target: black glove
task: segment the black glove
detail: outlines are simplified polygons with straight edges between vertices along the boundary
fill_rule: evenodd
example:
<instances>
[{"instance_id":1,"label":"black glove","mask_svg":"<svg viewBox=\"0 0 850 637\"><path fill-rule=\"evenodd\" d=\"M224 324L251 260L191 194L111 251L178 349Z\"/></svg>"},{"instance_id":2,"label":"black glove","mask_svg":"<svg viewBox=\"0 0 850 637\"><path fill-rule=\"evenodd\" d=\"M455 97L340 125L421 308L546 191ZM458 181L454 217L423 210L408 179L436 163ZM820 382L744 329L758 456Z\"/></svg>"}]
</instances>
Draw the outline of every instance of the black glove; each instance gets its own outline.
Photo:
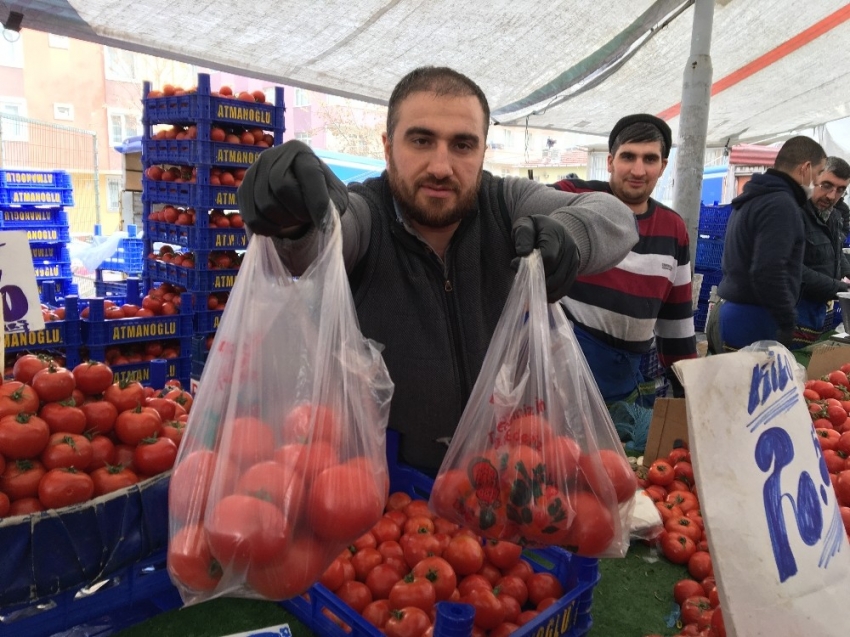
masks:
<instances>
[{"instance_id":1,"label":"black glove","mask_svg":"<svg viewBox=\"0 0 850 637\"><path fill-rule=\"evenodd\" d=\"M519 219L513 224L512 235L517 257L512 262L512 268L517 269L520 258L529 255L535 247L540 250L546 280L547 298L550 303L556 302L566 295L574 282L580 262L580 257L578 247L563 224L545 215L531 215Z\"/></svg>"},{"instance_id":2,"label":"black glove","mask_svg":"<svg viewBox=\"0 0 850 637\"><path fill-rule=\"evenodd\" d=\"M348 202L347 188L307 145L297 140L292 140L282 145L265 150L247 171L237 193L239 208L245 223L254 233L271 236L278 235L283 229L291 229L311 223L322 229L327 225L329 203L332 199L340 214L344 212Z\"/></svg>"},{"instance_id":3,"label":"black glove","mask_svg":"<svg viewBox=\"0 0 850 637\"><path fill-rule=\"evenodd\" d=\"M776 333L776 341L783 345L787 348L791 348L793 341L793 335L794 331L793 328L779 328Z\"/></svg>"}]
</instances>

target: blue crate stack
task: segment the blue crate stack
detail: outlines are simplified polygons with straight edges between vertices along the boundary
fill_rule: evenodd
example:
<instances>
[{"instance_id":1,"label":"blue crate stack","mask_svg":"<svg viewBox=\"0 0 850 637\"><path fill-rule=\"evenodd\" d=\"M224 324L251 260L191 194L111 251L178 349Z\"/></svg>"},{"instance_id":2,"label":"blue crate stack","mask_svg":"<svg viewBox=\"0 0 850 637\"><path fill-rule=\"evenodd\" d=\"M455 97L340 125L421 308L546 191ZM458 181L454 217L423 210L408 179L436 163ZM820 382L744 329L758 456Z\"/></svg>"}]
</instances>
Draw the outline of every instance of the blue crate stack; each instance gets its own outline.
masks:
<instances>
[{"instance_id":1,"label":"blue crate stack","mask_svg":"<svg viewBox=\"0 0 850 637\"><path fill-rule=\"evenodd\" d=\"M197 380L204 363L202 343L217 329L222 310L208 309L207 301L210 294L224 296L233 286L239 269L209 269L207 260L214 251L243 251L247 246L247 237L243 228L211 227L209 213L213 210L237 210L236 187L214 184L212 169L248 168L262 151L262 147L211 140L213 125L236 134L258 128L273 137L273 146L283 142L285 108L282 87L276 87L274 104L252 102L212 94L209 74L198 74L197 91L177 96L147 97L152 88L149 82L144 83L142 160L145 171L143 187L144 255L151 255L160 244L170 244L175 250L194 253L194 266L189 268L149 258L144 259L143 277L148 288L156 282L167 282L183 287L193 297L195 342L192 360L193 379ZM151 218L151 213L166 205L195 210L195 224L181 225ZM154 165L164 169L175 166L194 173L194 182L151 180L147 170ZM154 134L155 125L196 126L194 139L163 139Z\"/></svg>"},{"instance_id":2,"label":"blue crate stack","mask_svg":"<svg viewBox=\"0 0 850 637\"><path fill-rule=\"evenodd\" d=\"M719 205L706 205L702 204L700 209L694 273L702 274L703 278L697 308L694 315L695 330L702 333L705 329L712 286L718 285L722 277L721 264L727 223L732 210L731 204Z\"/></svg>"},{"instance_id":3,"label":"blue crate stack","mask_svg":"<svg viewBox=\"0 0 850 637\"><path fill-rule=\"evenodd\" d=\"M63 297L77 292L72 282L71 263L67 246L71 238L66 208L74 204L71 174L60 170L46 170L42 171L2 169L0 173L0 231L26 231L30 244L35 272L41 297L44 301L44 282L55 281L56 294Z\"/></svg>"},{"instance_id":4,"label":"blue crate stack","mask_svg":"<svg viewBox=\"0 0 850 637\"><path fill-rule=\"evenodd\" d=\"M143 274L144 254L145 247L143 239L137 235L138 230L135 224L129 224L126 229L127 237L120 239L115 253L103 261L96 271L95 288L96 295L100 297L125 297L127 286L125 278L141 278ZM104 279L104 272L113 272L122 274L120 280ZM94 227L94 237L101 237L101 228L99 224Z\"/></svg>"}]
</instances>

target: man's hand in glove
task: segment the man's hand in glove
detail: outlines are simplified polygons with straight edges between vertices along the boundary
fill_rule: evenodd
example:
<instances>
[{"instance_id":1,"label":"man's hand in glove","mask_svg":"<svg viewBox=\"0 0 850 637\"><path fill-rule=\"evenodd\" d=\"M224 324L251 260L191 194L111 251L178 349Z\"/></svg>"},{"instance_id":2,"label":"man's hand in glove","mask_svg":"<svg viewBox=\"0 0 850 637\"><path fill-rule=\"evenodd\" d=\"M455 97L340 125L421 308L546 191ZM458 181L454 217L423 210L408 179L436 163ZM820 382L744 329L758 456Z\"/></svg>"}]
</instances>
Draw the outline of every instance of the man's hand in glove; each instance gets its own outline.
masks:
<instances>
[{"instance_id":1,"label":"man's hand in glove","mask_svg":"<svg viewBox=\"0 0 850 637\"><path fill-rule=\"evenodd\" d=\"M577 246L564 225L546 215L531 215L519 219L513 224L512 235L517 256L512 265L518 268L519 258L529 255L534 248L540 250L546 280L547 298L550 303L556 302L566 295L574 282L580 262L580 254Z\"/></svg>"},{"instance_id":2,"label":"man's hand in glove","mask_svg":"<svg viewBox=\"0 0 850 637\"><path fill-rule=\"evenodd\" d=\"M240 212L245 223L251 231L261 235L274 236L286 231L293 231L309 223L323 229L328 221L329 201L333 201L341 216L347 206L348 200L347 188L307 145L297 140L292 140L282 145L265 150L247 171L237 193Z\"/></svg>"}]
</instances>

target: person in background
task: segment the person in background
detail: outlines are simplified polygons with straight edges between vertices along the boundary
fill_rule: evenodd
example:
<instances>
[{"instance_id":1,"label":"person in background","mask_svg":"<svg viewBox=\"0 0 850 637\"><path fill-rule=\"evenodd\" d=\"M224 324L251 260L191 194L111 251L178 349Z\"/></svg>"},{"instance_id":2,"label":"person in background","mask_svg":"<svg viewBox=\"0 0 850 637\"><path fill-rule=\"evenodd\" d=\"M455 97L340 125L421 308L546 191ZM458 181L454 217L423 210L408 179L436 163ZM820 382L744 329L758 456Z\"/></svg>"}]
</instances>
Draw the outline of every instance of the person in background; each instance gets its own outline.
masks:
<instances>
[{"instance_id":1,"label":"person in background","mask_svg":"<svg viewBox=\"0 0 850 637\"><path fill-rule=\"evenodd\" d=\"M794 332L792 349L804 347L816 341L833 326L825 324L828 306L834 302L839 292L847 292L850 287L842 279L850 273L850 265L842 251L845 238L842 213L836 206L850 183L850 165L840 157L829 156L823 171L814 188L812 195L804 204L802 217L805 229L805 247L803 259L801 293L796 309L797 321Z\"/></svg>"},{"instance_id":2,"label":"person in background","mask_svg":"<svg viewBox=\"0 0 850 637\"><path fill-rule=\"evenodd\" d=\"M562 301L603 397L609 404L622 400L634 400L643 378L640 371L641 358L655 343L659 359L677 396L683 394L681 385L669 368L675 361L697 357L693 313L689 240L687 229L681 217L674 211L650 197L667 164L672 141L671 129L662 119L646 114L635 114L621 118L609 135L608 169L610 176L608 182L568 179L557 182L553 187L568 192L606 192L614 195L630 208L638 225L639 240L625 258L613 268L604 272L578 276L569 294ZM652 403L654 391L641 402Z\"/></svg>"},{"instance_id":3,"label":"person in background","mask_svg":"<svg viewBox=\"0 0 850 637\"><path fill-rule=\"evenodd\" d=\"M777 154L774 167L761 174L756 174L745 184L742 194L732 200L733 209L727 225L722 262L722 278L717 292L724 301L717 307L722 351L733 351L762 340L775 340L788 347L792 346L797 304L800 296L804 250L806 239L802 208L805 204L826 163L826 154L820 145L809 137L797 136L786 141Z\"/></svg>"},{"instance_id":4,"label":"person in background","mask_svg":"<svg viewBox=\"0 0 850 637\"><path fill-rule=\"evenodd\" d=\"M466 76L446 67L421 67L403 77L391 93L383 139L387 170L379 177L345 187L306 145L295 140L264 151L247 172L238 192L239 208L250 231L274 237L280 256L294 276L303 272L317 255L320 231L327 224L331 200L340 211L344 258L362 334L384 345L382 354L395 386L388 426L401 433L400 460L433 475L437 471L468 400L514 280L516 259L540 249L549 301L556 302L568 292L576 275L605 271L621 260L638 239L631 211L614 197L602 193L574 194L560 192L525 178L495 177L483 170L490 110L482 90Z\"/></svg>"}]
</instances>

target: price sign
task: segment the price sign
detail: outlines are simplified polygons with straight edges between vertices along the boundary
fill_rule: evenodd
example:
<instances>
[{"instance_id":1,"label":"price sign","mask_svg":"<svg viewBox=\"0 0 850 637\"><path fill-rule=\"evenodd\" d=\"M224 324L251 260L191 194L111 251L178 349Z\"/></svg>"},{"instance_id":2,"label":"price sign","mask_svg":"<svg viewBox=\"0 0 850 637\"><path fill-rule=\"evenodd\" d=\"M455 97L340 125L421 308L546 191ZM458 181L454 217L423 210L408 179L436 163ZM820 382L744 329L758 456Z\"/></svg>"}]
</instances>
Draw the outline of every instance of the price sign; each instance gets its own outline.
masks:
<instances>
[{"instance_id":1,"label":"price sign","mask_svg":"<svg viewBox=\"0 0 850 637\"><path fill-rule=\"evenodd\" d=\"M777 345L764 350L738 352L678 363L674 367L685 385L691 451L727 632L741 637L791 635L846 636L847 592L850 588L850 550L832 485L802 392L804 372L785 348Z\"/></svg>"},{"instance_id":2,"label":"price sign","mask_svg":"<svg viewBox=\"0 0 850 637\"><path fill-rule=\"evenodd\" d=\"M2 298L5 333L30 332L44 329L44 323L41 311L39 294L33 266L32 255L26 233L19 232L0 232L0 294Z\"/></svg>"}]
</instances>

